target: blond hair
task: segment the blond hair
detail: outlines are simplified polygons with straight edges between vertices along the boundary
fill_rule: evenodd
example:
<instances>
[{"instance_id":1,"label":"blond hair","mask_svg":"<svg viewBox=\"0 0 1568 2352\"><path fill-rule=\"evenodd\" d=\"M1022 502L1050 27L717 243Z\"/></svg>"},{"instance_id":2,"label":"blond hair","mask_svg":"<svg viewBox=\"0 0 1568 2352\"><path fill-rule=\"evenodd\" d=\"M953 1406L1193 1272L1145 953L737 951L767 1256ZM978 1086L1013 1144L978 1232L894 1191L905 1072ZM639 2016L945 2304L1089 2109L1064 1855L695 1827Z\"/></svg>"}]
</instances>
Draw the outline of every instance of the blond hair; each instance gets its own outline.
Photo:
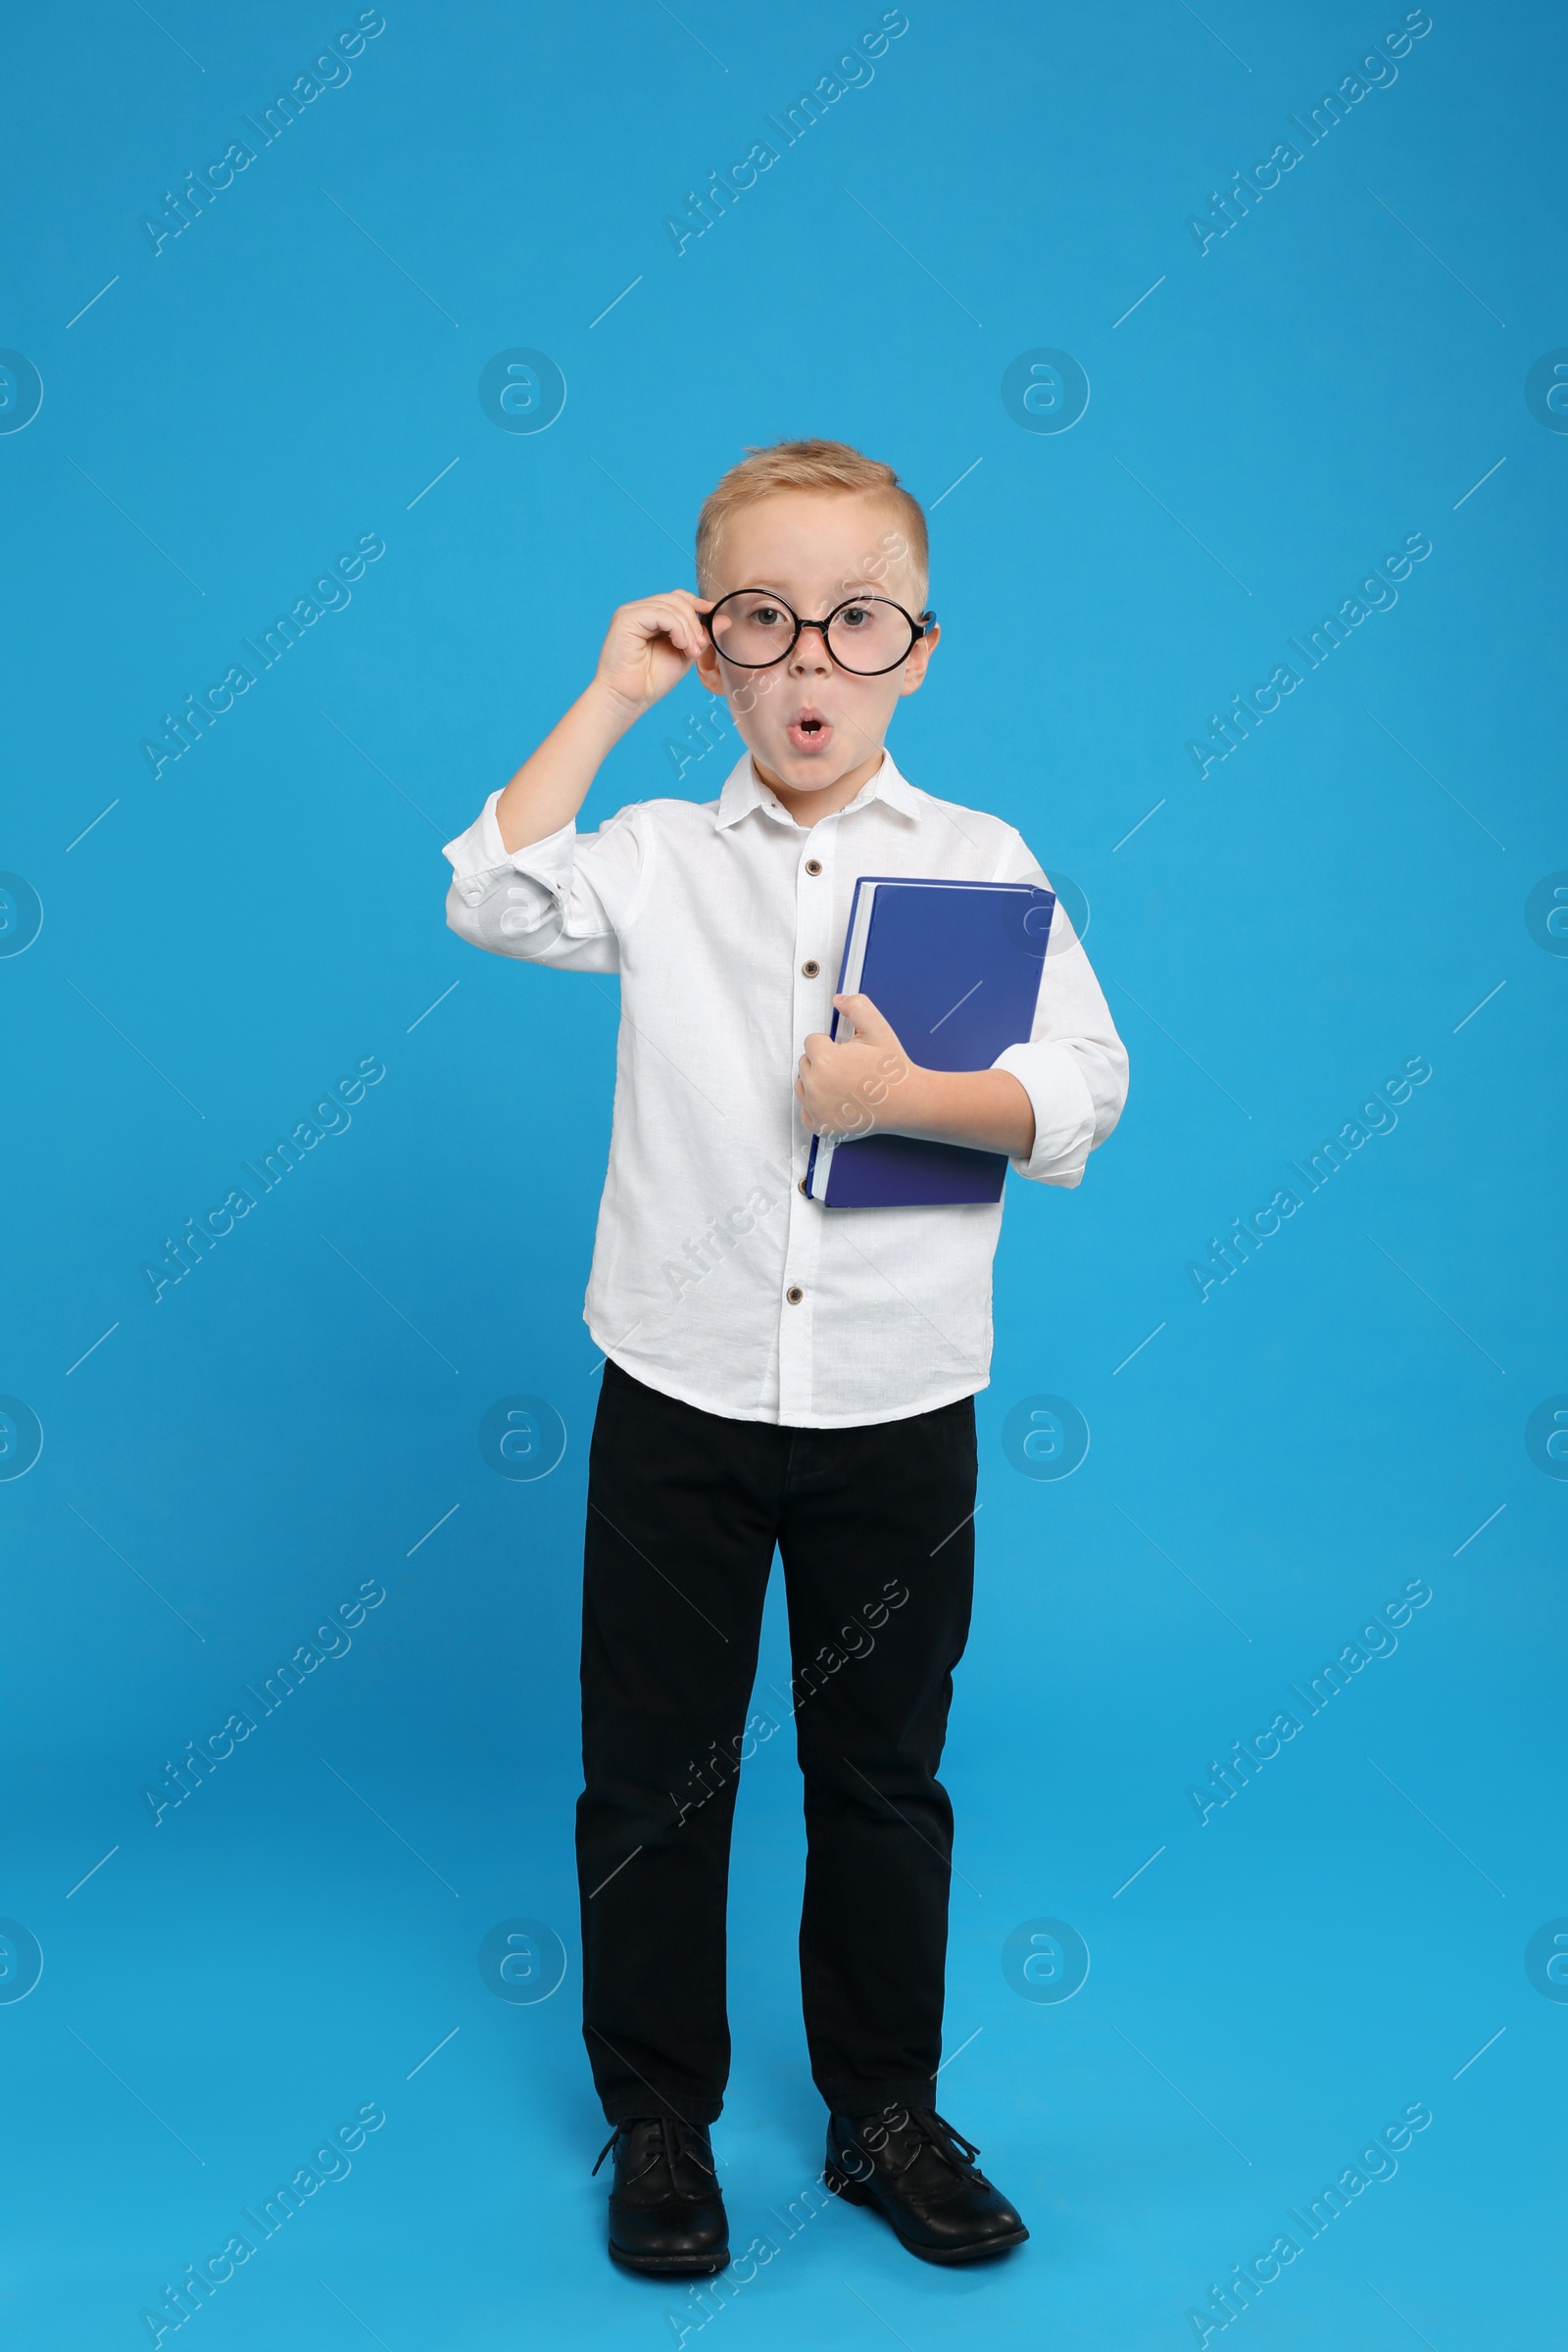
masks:
<instances>
[{"instance_id":1,"label":"blond hair","mask_svg":"<svg viewBox=\"0 0 1568 2352\"><path fill-rule=\"evenodd\" d=\"M718 554L725 524L732 514L771 494L793 490L838 492L881 497L897 514L899 527L894 544L868 552L866 568L881 578L891 564L906 558L917 578L919 600L924 601L928 577L928 537L924 514L912 494L901 485L894 467L836 440L809 438L749 448L746 457L725 473L705 501L697 523L696 552L699 593L709 595L717 577Z\"/></svg>"}]
</instances>

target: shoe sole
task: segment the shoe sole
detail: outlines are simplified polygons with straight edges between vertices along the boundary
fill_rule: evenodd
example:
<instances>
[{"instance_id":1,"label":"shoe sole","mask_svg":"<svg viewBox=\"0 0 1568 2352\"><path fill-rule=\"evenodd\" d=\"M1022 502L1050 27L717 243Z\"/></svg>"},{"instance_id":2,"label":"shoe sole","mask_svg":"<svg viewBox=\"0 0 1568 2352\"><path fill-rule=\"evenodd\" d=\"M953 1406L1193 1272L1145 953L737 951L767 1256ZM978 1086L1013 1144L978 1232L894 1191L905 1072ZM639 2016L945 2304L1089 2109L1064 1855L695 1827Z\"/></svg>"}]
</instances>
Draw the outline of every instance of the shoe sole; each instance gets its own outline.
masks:
<instances>
[{"instance_id":1,"label":"shoe sole","mask_svg":"<svg viewBox=\"0 0 1568 2352\"><path fill-rule=\"evenodd\" d=\"M907 2238L862 2184L829 2165L824 2168L822 2179L829 2190L847 2202L869 2208L884 2221L906 2251L920 2259L946 2267L953 2267L986 2259L1010 2249L1028 2240L1030 2232L1021 2225L1017 2231L969 2247L947 2249L936 2249Z\"/></svg>"},{"instance_id":2,"label":"shoe sole","mask_svg":"<svg viewBox=\"0 0 1568 2352\"><path fill-rule=\"evenodd\" d=\"M711 2276L728 2267L731 2257L728 2247L718 2256L660 2255L633 2255L611 2240L608 2249L611 2259L620 2267L646 2275L685 2275Z\"/></svg>"}]
</instances>

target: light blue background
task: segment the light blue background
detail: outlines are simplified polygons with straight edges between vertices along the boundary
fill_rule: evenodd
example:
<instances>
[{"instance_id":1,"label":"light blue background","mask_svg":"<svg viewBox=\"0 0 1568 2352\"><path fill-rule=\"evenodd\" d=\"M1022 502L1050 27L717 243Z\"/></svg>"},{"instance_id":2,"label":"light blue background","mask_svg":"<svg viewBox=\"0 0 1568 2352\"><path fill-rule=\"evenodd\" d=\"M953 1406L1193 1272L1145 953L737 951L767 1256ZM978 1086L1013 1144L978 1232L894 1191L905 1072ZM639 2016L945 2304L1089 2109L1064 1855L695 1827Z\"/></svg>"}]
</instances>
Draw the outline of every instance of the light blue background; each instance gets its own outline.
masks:
<instances>
[{"instance_id":1,"label":"light blue background","mask_svg":"<svg viewBox=\"0 0 1568 2352\"><path fill-rule=\"evenodd\" d=\"M1561 1837L1564 1487L1526 1454L1528 1414L1563 1390L1560 1071L1567 964L1526 929L1529 891L1568 862L1552 666L1562 628L1564 438L1526 408L1526 369L1568 339L1556 218L1565 36L1556 10L1441 7L1398 70L1204 254L1185 224L1402 19L1396 8L918 6L876 69L678 258L662 219L749 146L880 11L394 6L352 71L157 257L139 224L356 15L109 1L11 26L3 341L41 372L42 411L1 445L9 718L0 857L43 901L41 935L1 969L10 1107L1 1384L42 1420L42 1458L1 1493L9 1788L1 1908L42 1943L42 1981L0 2014L8 2085L6 2333L34 2352L146 2344L139 2316L366 2101L385 2127L212 2301L206 2348L596 2344L786 2344L1161 2346L1408 2102L1435 2121L1237 2324L1254 2346L1543 2346L1556 2338L1567 2012L1526 1978L1526 1940L1568 1908ZM584 682L612 604L682 581L699 500L746 444L819 431L885 455L931 508L941 654L892 740L915 782L1002 813L1091 902L1090 951L1133 1057L1127 1113L1077 1192L1009 1186L982 1441L978 1604L945 1768L959 1816L943 2102L1034 2230L1004 2270L938 2274L848 2208L780 2227L822 2157L798 2011L799 1783L783 1737L744 1776L731 1907L736 2066L717 2142L737 2244L769 2231L781 2252L700 2334L685 2290L618 2277L604 2260L600 2120L580 2043L572 1849L579 1537L597 1355L578 1317L611 1117L616 987L476 956L443 929L440 853ZM1202 1304L1185 1268L1411 1055L1434 1073L1382 1135ZM339 1656L156 1829L139 1792L368 1578L387 1595ZM387 1072L333 1137L156 1306L140 1267L365 1056ZM1240 1797L1201 1826L1185 1791L1416 1576L1433 1600ZM155 781L138 746L365 533L387 553L209 735ZM1434 553L1250 740L1201 781L1185 746L1414 531ZM673 789L712 798L732 751L674 773L694 681L616 750L586 815ZM485 1408L517 1391L554 1405L567 1451L541 1483L496 1477L475 1443ZM548 433L498 431L475 395L485 362L514 346L549 353L569 390ZM541 2005L494 1998L476 1965L485 1933L522 1915L560 1932L567 1977ZM999 393L1008 363L1040 345L1072 353L1093 390L1071 432L1021 431ZM1008 1409L1042 1392L1072 1400L1093 1441L1067 1481L1018 1476L999 1440ZM1001 1965L1012 1930L1050 1916L1086 1939L1089 1980L1065 2004L1020 1999ZM775 1604L761 1676L787 1675Z\"/></svg>"}]
</instances>

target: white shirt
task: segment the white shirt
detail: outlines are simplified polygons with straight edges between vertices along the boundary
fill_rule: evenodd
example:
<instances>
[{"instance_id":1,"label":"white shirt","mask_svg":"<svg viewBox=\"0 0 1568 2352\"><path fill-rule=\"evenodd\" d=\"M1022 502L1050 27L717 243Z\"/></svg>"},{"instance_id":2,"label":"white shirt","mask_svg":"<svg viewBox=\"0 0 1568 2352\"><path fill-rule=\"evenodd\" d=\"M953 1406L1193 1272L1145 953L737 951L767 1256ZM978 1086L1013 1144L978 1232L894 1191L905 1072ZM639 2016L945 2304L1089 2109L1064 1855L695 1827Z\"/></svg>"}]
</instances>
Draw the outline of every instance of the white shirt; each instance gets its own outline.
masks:
<instances>
[{"instance_id":1,"label":"white shirt","mask_svg":"<svg viewBox=\"0 0 1568 2352\"><path fill-rule=\"evenodd\" d=\"M888 1422L930 1409L987 1387L992 1344L991 1277L1003 1204L833 1210L801 1192L810 1145L793 1089L807 1034L828 1029L855 881L861 873L1049 883L1012 825L910 786L889 757L850 805L803 829L758 777L748 753L710 803L662 798L625 807L587 837L570 825L508 855L490 796L474 824L444 850L455 871L446 906L449 926L477 947L558 968L621 975L621 1007L612 1132L584 1316L597 1347L644 1384L723 1417L821 1428ZM1113 1130L1126 1097L1127 1056L1088 959L1057 904L1030 1039L996 1057L1025 1087L1035 1110L1034 1146L1015 1173L1046 1185L1077 1187L1090 1152Z\"/></svg>"}]
</instances>

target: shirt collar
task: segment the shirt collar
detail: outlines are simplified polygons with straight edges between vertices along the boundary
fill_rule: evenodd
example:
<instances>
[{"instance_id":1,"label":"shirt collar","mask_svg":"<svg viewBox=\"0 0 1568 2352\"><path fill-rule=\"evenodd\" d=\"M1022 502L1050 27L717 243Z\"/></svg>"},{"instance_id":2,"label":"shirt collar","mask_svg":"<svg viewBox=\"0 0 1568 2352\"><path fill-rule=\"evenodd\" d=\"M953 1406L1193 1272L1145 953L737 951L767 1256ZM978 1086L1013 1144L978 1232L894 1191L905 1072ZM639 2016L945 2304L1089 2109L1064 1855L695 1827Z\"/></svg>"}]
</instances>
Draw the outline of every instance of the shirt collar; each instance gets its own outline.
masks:
<instances>
[{"instance_id":1,"label":"shirt collar","mask_svg":"<svg viewBox=\"0 0 1568 2352\"><path fill-rule=\"evenodd\" d=\"M803 832L759 778L749 750L732 769L721 790L715 822L718 829L728 829L755 808L761 808L776 821L782 821ZM881 766L853 802L834 814L846 815L877 800L916 822L921 818L920 797L901 774L891 755L885 751Z\"/></svg>"}]
</instances>

